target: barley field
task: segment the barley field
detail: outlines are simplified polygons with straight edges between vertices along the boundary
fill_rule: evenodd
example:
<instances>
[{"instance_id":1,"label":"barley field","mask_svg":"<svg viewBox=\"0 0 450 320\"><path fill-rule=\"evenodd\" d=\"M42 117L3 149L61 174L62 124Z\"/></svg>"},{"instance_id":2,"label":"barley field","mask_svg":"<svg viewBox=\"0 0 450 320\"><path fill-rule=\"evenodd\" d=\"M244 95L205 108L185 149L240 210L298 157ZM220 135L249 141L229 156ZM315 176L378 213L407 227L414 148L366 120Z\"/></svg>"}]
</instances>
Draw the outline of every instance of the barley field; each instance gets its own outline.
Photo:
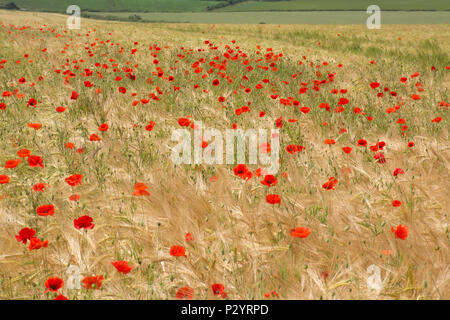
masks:
<instances>
[{"instance_id":1,"label":"barley field","mask_svg":"<svg viewBox=\"0 0 450 320\"><path fill-rule=\"evenodd\" d=\"M381 30L368 30L364 25L231 25L110 22L82 19L80 30L67 30L65 16L56 14L0 11L0 299L450 299L449 229L450 147L448 132L450 96L450 25L383 25ZM193 121L218 130L278 129L280 138L279 171L271 176L261 166L248 163L175 165L170 157L176 144L171 135L176 129L198 130ZM205 153L212 141L203 141Z\"/></svg>"}]
</instances>

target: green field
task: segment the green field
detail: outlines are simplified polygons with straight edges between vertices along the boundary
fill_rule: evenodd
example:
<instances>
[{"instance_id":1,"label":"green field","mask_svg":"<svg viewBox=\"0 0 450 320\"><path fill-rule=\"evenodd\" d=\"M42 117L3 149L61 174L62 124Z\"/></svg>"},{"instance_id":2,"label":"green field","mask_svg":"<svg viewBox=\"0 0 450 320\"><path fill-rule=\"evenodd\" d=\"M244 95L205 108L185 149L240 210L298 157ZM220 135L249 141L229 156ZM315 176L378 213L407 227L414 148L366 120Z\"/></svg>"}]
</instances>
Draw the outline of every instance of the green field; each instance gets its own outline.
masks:
<instances>
[{"instance_id":1,"label":"green field","mask_svg":"<svg viewBox=\"0 0 450 320\"><path fill-rule=\"evenodd\" d=\"M240 24L348 24L365 24L369 15L364 11L328 11L308 12L295 11L291 12L207 12L157 13L153 12L145 13L136 12L142 19L142 21L151 22L175 22L208 23L212 24L217 23ZM450 12L430 12L424 11L420 12L392 11L382 13L381 20L382 24L446 24L450 19ZM134 13L126 12L109 13L97 12L87 12L88 16L94 18L118 20L126 20Z\"/></svg>"},{"instance_id":2,"label":"green field","mask_svg":"<svg viewBox=\"0 0 450 320\"><path fill-rule=\"evenodd\" d=\"M38 0L0 0L0 5L13 1L19 8L36 11L59 12L65 12L67 7L71 5L78 5L82 11L93 11L116 12L122 11L133 12L141 12L145 11L152 12L190 12L205 11L207 7L219 3L219 1L187 0L94 0Z\"/></svg>"},{"instance_id":3,"label":"green field","mask_svg":"<svg viewBox=\"0 0 450 320\"><path fill-rule=\"evenodd\" d=\"M228 5L224 8L214 9L214 11L240 11L244 12L253 11L348 11L365 11L369 5L376 4L383 10L414 11L446 11L450 10L450 1L446 0L344 0L292 0L290 1L246 1L239 3ZM194 12L206 11L220 4L224 5L229 2L222 0L216 1L194 0L80 0L0 0L0 6L13 1L21 9L37 11L60 12L64 12L68 6L74 4L80 6L82 11L111 12Z\"/></svg>"},{"instance_id":4,"label":"green field","mask_svg":"<svg viewBox=\"0 0 450 320\"><path fill-rule=\"evenodd\" d=\"M308 11L324 10L329 11L343 11L347 10L354 11L365 11L371 5L378 5L382 10L409 11L427 11L429 10L444 11L450 10L450 1L446 0L292 0L290 1L247 1L220 9L222 11Z\"/></svg>"}]
</instances>

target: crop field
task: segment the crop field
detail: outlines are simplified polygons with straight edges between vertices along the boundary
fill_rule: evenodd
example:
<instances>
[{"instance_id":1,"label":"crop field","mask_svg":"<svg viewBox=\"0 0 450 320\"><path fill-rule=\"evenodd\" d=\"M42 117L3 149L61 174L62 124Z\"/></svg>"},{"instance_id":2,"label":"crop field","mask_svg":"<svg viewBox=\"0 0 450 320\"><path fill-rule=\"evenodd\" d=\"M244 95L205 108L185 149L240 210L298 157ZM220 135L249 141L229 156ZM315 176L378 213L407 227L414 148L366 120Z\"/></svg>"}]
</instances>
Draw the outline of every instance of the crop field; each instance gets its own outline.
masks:
<instances>
[{"instance_id":1,"label":"crop field","mask_svg":"<svg viewBox=\"0 0 450 320\"><path fill-rule=\"evenodd\" d=\"M348 10L355 11L365 11L371 5L377 5L384 10L395 10L404 11L413 10L417 11L438 10L450 10L450 2L443 0L430 0L426 1L420 0L338 0L293 0L289 1L246 1L223 8L219 10L232 11L313 11L319 11L321 10L330 11L334 10L339 11L344 11Z\"/></svg>"},{"instance_id":2,"label":"crop field","mask_svg":"<svg viewBox=\"0 0 450 320\"><path fill-rule=\"evenodd\" d=\"M209 12L115 12L88 12L86 14L93 18L101 19L122 20L131 20L136 14L140 17L142 22L164 22L187 23L231 24L332 24L356 24L365 25L369 15L364 11L315 11L311 12L301 11L266 11L244 12L221 12L217 11ZM382 11L381 24L443 24L450 21L450 11Z\"/></svg>"},{"instance_id":3,"label":"crop field","mask_svg":"<svg viewBox=\"0 0 450 320\"><path fill-rule=\"evenodd\" d=\"M65 13L67 7L73 4L77 5L84 11L108 12L195 12L211 10L214 11L239 11L243 12L262 11L366 11L367 7L371 5L378 5L384 10L407 11L450 11L450 3L446 0L380 0L314 0L268 1L243 1L232 4L225 0L109 0L57 0L0 0L0 6L8 3L13 2L20 8L27 10Z\"/></svg>"},{"instance_id":4,"label":"crop field","mask_svg":"<svg viewBox=\"0 0 450 320\"><path fill-rule=\"evenodd\" d=\"M60 0L56 1L52 0L13 0L18 7L23 9L36 11L59 12L64 13L67 7L74 4L79 6L84 11L108 12L129 11L136 11L140 12L144 11L155 12L180 12L187 11L191 12L200 11L204 11L208 6L212 6L219 3L221 1L193 0L93 0ZM11 2L11 0L0 0L0 5Z\"/></svg>"},{"instance_id":5,"label":"crop field","mask_svg":"<svg viewBox=\"0 0 450 320\"><path fill-rule=\"evenodd\" d=\"M450 299L449 209L450 170L449 114L450 98L450 25L383 25L380 30L368 30L365 25L248 25L138 23L81 19L81 30L67 30L65 14L0 11L0 299L8 299L314 299ZM268 143L257 144L260 154L276 155L275 138L279 139L278 169L270 175L266 165L251 163L249 156L231 163L175 163L173 158L177 143L173 136L180 128L202 140L191 147L205 157L218 154L218 137L209 139L201 127L223 132L257 129L273 132Z\"/></svg>"}]
</instances>

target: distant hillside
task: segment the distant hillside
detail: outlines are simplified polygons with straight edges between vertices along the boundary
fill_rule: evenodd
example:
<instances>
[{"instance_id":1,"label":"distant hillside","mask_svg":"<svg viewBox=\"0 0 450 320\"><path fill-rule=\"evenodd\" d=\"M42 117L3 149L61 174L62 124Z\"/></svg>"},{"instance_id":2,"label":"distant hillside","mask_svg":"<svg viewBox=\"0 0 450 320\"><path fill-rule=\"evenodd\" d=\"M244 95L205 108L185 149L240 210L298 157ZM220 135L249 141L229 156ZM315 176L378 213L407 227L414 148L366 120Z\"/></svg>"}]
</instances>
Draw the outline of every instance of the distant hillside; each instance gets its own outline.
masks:
<instances>
[{"instance_id":1,"label":"distant hillside","mask_svg":"<svg viewBox=\"0 0 450 320\"><path fill-rule=\"evenodd\" d=\"M301 0L267 1L263 0L261 1L247 1L237 4L228 6L218 10L223 11L240 11L244 12L251 11L332 11L365 11L371 5L378 5L382 10L403 11L446 11L450 10L450 0Z\"/></svg>"},{"instance_id":2,"label":"distant hillside","mask_svg":"<svg viewBox=\"0 0 450 320\"><path fill-rule=\"evenodd\" d=\"M5 7L8 3L11 8L14 8L11 3L24 10L55 12L65 12L66 8L73 4L79 5L82 11L97 12L191 12L214 11L312 11L320 10L335 11L355 10L365 11L369 5L375 4L379 5L382 10L392 10L407 11L411 10L422 11L434 10L441 11L450 11L450 0L292 0L288 1L266 0L257 1L233 0L217 0L213 1L201 0L11 0L0 0L0 7Z\"/></svg>"},{"instance_id":3,"label":"distant hillside","mask_svg":"<svg viewBox=\"0 0 450 320\"><path fill-rule=\"evenodd\" d=\"M206 11L208 7L212 7L225 1L184 0L0 0L0 7L8 3L13 2L21 9L37 11L56 12L65 12L68 6L75 4L79 6L82 11L101 12L193 12Z\"/></svg>"}]
</instances>

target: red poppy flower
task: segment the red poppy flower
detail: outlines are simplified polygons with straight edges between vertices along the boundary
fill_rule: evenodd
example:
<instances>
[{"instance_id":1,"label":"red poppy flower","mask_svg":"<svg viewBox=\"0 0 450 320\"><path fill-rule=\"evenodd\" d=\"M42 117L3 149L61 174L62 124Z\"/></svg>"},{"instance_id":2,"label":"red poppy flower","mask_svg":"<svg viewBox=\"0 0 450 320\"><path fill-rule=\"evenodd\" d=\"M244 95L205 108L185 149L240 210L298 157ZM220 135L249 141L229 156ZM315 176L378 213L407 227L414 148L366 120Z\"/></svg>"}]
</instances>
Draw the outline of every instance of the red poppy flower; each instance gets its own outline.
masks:
<instances>
[{"instance_id":1,"label":"red poppy flower","mask_svg":"<svg viewBox=\"0 0 450 320\"><path fill-rule=\"evenodd\" d=\"M267 298L268 298L272 297L270 296L279 297L278 293L276 291L273 291L266 293L263 295Z\"/></svg>"},{"instance_id":2,"label":"red poppy flower","mask_svg":"<svg viewBox=\"0 0 450 320\"><path fill-rule=\"evenodd\" d=\"M37 105L37 100L33 98L29 99L29 100L27 104L28 108L29 106L33 107L36 107Z\"/></svg>"},{"instance_id":3,"label":"red poppy flower","mask_svg":"<svg viewBox=\"0 0 450 320\"><path fill-rule=\"evenodd\" d=\"M49 215L53 216L55 211L55 207L53 205L49 204L48 205L44 205L40 206L36 209L37 214L40 216L49 216Z\"/></svg>"},{"instance_id":4,"label":"red poppy flower","mask_svg":"<svg viewBox=\"0 0 450 320\"><path fill-rule=\"evenodd\" d=\"M102 285L102 280L103 282L104 278L101 274L100 276L87 276L82 280L83 286L84 288L89 289L95 289L99 290L100 289Z\"/></svg>"},{"instance_id":5,"label":"red poppy flower","mask_svg":"<svg viewBox=\"0 0 450 320\"><path fill-rule=\"evenodd\" d=\"M79 96L79 95L76 91L72 91L71 98L71 100L77 100Z\"/></svg>"},{"instance_id":6,"label":"red poppy flower","mask_svg":"<svg viewBox=\"0 0 450 320\"><path fill-rule=\"evenodd\" d=\"M189 126L191 122L188 118L179 118L178 121L179 125L183 127L184 126Z\"/></svg>"},{"instance_id":7,"label":"red poppy flower","mask_svg":"<svg viewBox=\"0 0 450 320\"><path fill-rule=\"evenodd\" d=\"M135 196L148 196L151 194L147 191L148 187L143 183L141 183L139 182L134 185L134 190L135 190L132 195Z\"/></svg>"},{"instance_id":8,"label":"red poppy flower","mask_svg":"<svg viewBox=\"0 0 450 320\"><path fill-rule=\"evenodd\" d=\"M305 227L296 227L295 229L291 229L291 236L294 237L303 238L307 238L310 234L311 232L309 228Z\"/></svg>"},{"instance_id":9,"label":"red poppy flower","mask_svg":"<svg viewBox=\"0 0 450 320\"><path fill-rule=\"evenodd\" d=\"M64 283L62 279L58 277L51 277L47 279L45 283L45 287L48 289L43 293L46 293L50 291L59 293L58 290L60 290L63 286Z\"/></svg>"},{"instance_id":10,"label":"red poppy flower","mask_svg":"<svg viewBox=\"0 0 450 320\"><path fill-rule=\"evenodd\" d=\"M338 101L338 105L345 105L349 103L349 100L345 98L340 98L339 103Z\"/></svg>"},{"instance_id":11,"label":"red poppy flower","mask_svg":"<svg viewBox=\"0 0 450 320\"><path fill-rule=\"evenodd\" d=\"M266 175L264 178L264 180L260 181L263 185L265 185L269 187L271 186L275 186L277 183L277 178L275 176L271 175Z\"/></svg>"},{"instance_id":12,"label":"red poppy flower","mask_svg":"<svg viewBox=\"0 0 450 320\"><path fill-rule=\"evenodd\" d=\"M260 168L259 167L256 171L255 169L255 174L258 178L259 177L263 175L266 175L267 173L264 169Z\"/></svg>"},{"instance_id":13,"label":"red poppy flower","mask_svg":"<svg viewBox=\"0 0 450 320\"><path fill-rule=\"evenodd\" d=\"M65 148L70 149L71 149L71 150L75 148L75 144L71 142L66 143L64 144Z\"/></svg>"},{"instance_id":14,"label":"red poppy flower","mask_svg":"<svg viewBox=\"0 0 450 320\"><path fill-rule=\"evenodd\" d=\"M114 261L116 262L112 262L113 266L117 269L117 271L124 274L128 274L134 267L129 266L128 262L126 261Z\"/></svg>"},{"instance_id":15,"label":"red poppy flower","mask_svg":"<svg viewBox=\"0 0 450 320\"><path fill-rule=\"evenodd\" d=\"M402 202L398 200L393 200L392 202L392 206L394 207L398 207L401 206Z\"/></svg>"},{"instance_id":16,"label":"red poppy flower","mask_svg":"<svg viewBox=\"0 0 450 320\"><path fill-rule=\"evenodd\" d=\"M220 84L219 80L215 79L215 81L214 79L212 83L214 86L218 86Z\"/></svg>"},{"instance_id":17,"label":"red poppy flower","mask_svg":"<svg viewBox=\"0 0 450 320\"><path fill-rule=\"evenodd\" d=\"M146 125L145 129L148 131L152 131L156 123L152 121L151 122L150 120L148 125Z\"/></svg>"},{"instance_id":18,"label":"red poppy flower","mask_svg":"<svg viewBox=\"0 0 450 320\"><path fill-rule=\"evenodd\" d=\"M372 150L371 151L375 152L379 150L379 148L378 144L376 145L375 145L368 147Z\"/></svg>"},{"instance_id":19,"label":"red poppy flower","mask_svg":"<svg viewBox=\"0 0 450 320\"><path fill-rule=\"evenodd\" d=\"M83 175L79 174L74 174L65 179L65 180L70 186L74 186L81 185L82 183L82 181Z\"/></svg>"},{"instance_id":20,"label":"red poppy flower","mask_svg":"<svg viewBox=\"0 0 450 320\"><path fill-rule=\"evenodd\" d=\"M281 115L280 118L276 119L275 123L276 127L281 129L283 125L283 121Z\"/></svg>"},{"instance_id":21,"label":"red poppy flower","mask_svg":"<svg viewBox=\"0 0 450 320\"><path fill-rule=\"evenodd\" d=\"M0 175L0 184L4 184L9 183L10 179L9 176L5 175L1 174L3 175Z\"/></svg>"},{"instance_id":22,"label":"red poppy flower","mask_svg":"<svg viewBox=\"0 0 450 320\"><path fill-rule=\"evenodd\" d=\"M101 138L96 134L94 133L90 135L90 141L101 141Z\"/></svg>"},{"instance_id":23,"label":"red poppy flower","mask_svg":"<svg viewBox=\"0 0 450 320\"><path fill-rule=\"evenodd\" d=\"M38 123L27 123L27 126L33 129L38 130L42 127L42 124Z\"/></svg>"},{"instance_id":24,"label":"red poppy flower","mask_svg":"<svg viewBox=\"0 0 450 320\"><path fill-rule=\"evenodd\" d=\"M370 82L370 87L373 89L378 88L380 85L380 83L376 82L372 82L371 84Z\"/></svg>"},{"instance_id":25,"label":"red poppy flower","mask_svg":"<svg viewBox=\"0 0 450 320\"><path fill-rule=\"evenodd\" d=\"M270 143L263 143L259 146L261 154L267 154L271 152L271 147Z\"/></svg>"},{"instance_id":26,"label":"red poppy flower","mask_svg":"<svg viewBox=\"0 0 450 320\"><path fill-rule=\"evenodd\" d=\"M65 107L59 106L55 109L55 110L60 113L64 112L66 109Z\"/></svg>"},{"instance_id":27,"label":"red poppy flower","mask_svg":"<svg viewBox=\"0 0 450 320\"><path fill-rule=\"evenodd\" d=\"M71 201L77 201L81 198L80 197L78 194L74 194L70 196L69 199Z\"/></svg>"},{"instance_id":28,"label":"red poppy flower","mask_svg":"<svg viewBox=\"0 0 450 320\"><path fill-rule=\"evenodd\" d=\"M377 153L373 156L377 161L377 162L381 164L386 163L386 161L384 155L381 153Z\"/></svg>"},{"instance_id":29,"label":"red poppy flower","mask_svg":"<svg viewBox=\"0 0 450 320\"><path fill-rule=\"evenodd\" d=\"M44 168L44 165L42 157L34 155L29 155L28 158L28 163L30 167L39 167Z\"/></svg>"},{"instance_id":30,"label":"red poppy flower","mask_svg":"<svg viewBox=\"0 0 450 320\"><path fill-rule=\"evenodd\" d=\"M54 300L68 300L68 298L61 294L60 294L53 299Z\"/></svg>"},{"instance_id":31,"label":"red poppy flower","mask_svg":"<svg viewBox=\"0 0 450 320\"><path fill-rule=\"evenodd\" d=\"M186 233L185 237L185 241L189 242L194 240L194 238L191 233Z\"/></svg>"},{"instance_id":32,"label":"red poppy flower","mask_svg":"<svg viewBox=\"0 0 450 320\"><path fill-rule=\"evenodd\" d=\"M350 147L343 147L342 150L347 154L349 154L352 150L352 148Z\"/></svg>"},{"instance_id":33,"label":"red poppy flower","mask_svg":"<svg viewBox=\"0 0 450 320\"><path fill-rule=\"evenodd\" d=\"M32 186L32 190L35 192L43 192L45 188L50 187L48 184L44 183L38 183Z\"/></svg>"},{"instance_id":34,"label":"red poppy flower","mask_svg":"<svg viewBox=\"0 0 450 320\"><path fill-rule=\"evenodd\" d=\"M30 240L29 249L30 251L35 250L37 250L43 247L48 247L48 240L42 241L38 238L32 237Z\"/></svg>"},{"instance_id":35,"label":"red poppy flower","mask_svg":"<svg viewBox=\"0 0 450 320\"><path fill-rule=\"evenodd\" d=\"M31 153L31 151L27 149L22 149L17 152L18 156L22 158L29 157Z\"/></svg>"},{"instance_id":36,"label":"red poppy flower","mask_svg":"<svg viewBox=\"0 0 450 320\"><path fill-rule=\"evenodd\" d=\"M8 169L9 168L15 168L21 163L21 159L16 159L12 160L8 160L5 162L5 166L4 167Z\"/></svg>"},{"instance_id":37,"label":"red poppy flower","mask_svg":"<svg viewBox=\"0 0 450 320\"><path fill-rule=\"evenodd\" d=\"M304 106L300 108L300 111L305 114L309 113L311 110L311 108L309 107Z\"/></svg>"},{"instance_id":38,"label":"red poppy flower","mask_svg":"<svg viewBox=\"0 0 450 320\"><path fill-rule=\"evenodd\" d=\"M179 289L176 294L176 299L185 299L190 300L192 299L194 295L194 291L192 288L188 287L183 287Z\"/></svg>"},{"instance_id":39,"label":"red poppy flower","mask_svg":"<svg viewBox=\"0 0 450 320\"><path fill-rule=\"evenodd\" d=\"M26 244L28 240L32 240L30 239L35 235L36 231L34 229L30 228L22 228L17 236L16 234L15 237L18 242L23 242L21 243Z\"/></svg>"},{"instance_id":40,"label":"red poppy flower","mask_svg":"<svg viewBox=\"0 0 450 320\"><path fill-rule=\"evenodd\" d=\"M409 233L409 229L407 226L403 225L399 224L395 230L392 226L391 229L391 230L394 234L395 232L395 238L399 238L403 240L404 240L408 237Z\"/></svg>"},{"instance_id":41,"label":"red poppy flower","mask_svg":"<svg viewBox=\"0 0 450 320\"><path fill-rule=\"evenodd\" d=\"M393 176L397 176L399 174L404 174L405 172L400 168L396 168L393 173Z\"/></svg>"},{"instance_id":42,"label":"red poppy flower","mask_svg":"<svg viewBox=\"0 0 450 320\"><path fill-rule=\"evenodd\" d=\"M440 117L437 117L432 120L431 121L431 122L436 123L438 123L442 121L442 117L438 116Z\"/></svg>"},{"instance_id":43,"label":"red poppy flower","mask_svg":"<svg viewBox=\"0 0 450 320\"><path fill-rule=\"evenodd\" d=\"M173 256L178 257L182 256L187 257L185 253L185 248L183 246L175 245L170 248L170 255Z\"/></svg>"},{"instance_id":44,"label":"red poppy flower","mask_svg":"<svg viewBox=\"0 0 450 320\"><path fill-rule=\"evenodd\" d=\"M107 123L104 123L100 125L98 129L98 130L103 132L108 130L109 126Z\"/></svg>"},{"instance_id":45,"label":"red poppy flower","mask_svg":"<svg viewBox=\"0 0 450 320\"><path fill-rule=\"evenodd\" d=\"M225 291L224 285L219 283L214 283L216 284L212 284L211 289L212 287L213 294L216 296L223 296L221 297L226 298L227 295Z\"/></svg>"},{"instance_id":46,"label":"red poppy flower","mask_svg":"<svg viewBox=\"0 0 450 320\"><path fill-rule=\"evenodd\" d=\"M359 139L357 143L358 146L367 146L367 141L364 139Z\"/></svg>"},{"instance_id":47,"label":"red poppy flower","mask_svg":"<svg viewBox=\"0 0 450 320\"><path fill-rule=\"evenodd\" d=\"M291 154L293 154L297 152L300 152L304 150L304 147L299 145L298 145L291 144L286 147L286 151Z\"/></svg>"},{"instance_id":48,"label":"red poppy flower","mask_svg":"<svg viewBox=\"0 0 450 320\"><path fill-rule=\"evenodd\" d=\"M93 223L92 225L93 218L87 215L84 215L77 219L74 219L74 227L77 229L93 229L95 225Z\"/></svg>"},{"instance_id":49,"label":"red poppy flower","mask_svg":"<svg viewBox=\"0 0 450 320\"><path fill-rule=\"evenodd\" d=\"M251 178L252 176L252 172L250 171L249 170L245 164L238 164L233 170L235 175L239 176L240 177L245 180L247 180Z\"/></svg>"},{"instance_id":50,"label":"red poppy flower","mask_svg":"<svg viewBox=\"0 0 450 320\"><path fill-rule=\"evenodd\" d=\"M335 140L333 139L327 139L323 142L326 144L330 145L331 144L335 144Z\"/></svg>"},{"instance_id":51,"label":"red poppy flower","mask_svg":"<svg viewBox=\"0 0 450 320\"><path fill-rule=\"evenodd\" d=\"M335 177L330 177L328 181L323 184L322 187L323 188L327 190L334 190L336 185L337 185L338 181Z\"/></svg>"},{"instance_id":52,"label":"red poppy flower","mask_svg":"<svg viewBox=\"0 0 450 320\"><path fill-rule=\"evenodd\" d=\"M281 204L281 197L279 195L275 194L270 194L266 195L266 202L270 204Z\"/></svg>"}]
</instances>

